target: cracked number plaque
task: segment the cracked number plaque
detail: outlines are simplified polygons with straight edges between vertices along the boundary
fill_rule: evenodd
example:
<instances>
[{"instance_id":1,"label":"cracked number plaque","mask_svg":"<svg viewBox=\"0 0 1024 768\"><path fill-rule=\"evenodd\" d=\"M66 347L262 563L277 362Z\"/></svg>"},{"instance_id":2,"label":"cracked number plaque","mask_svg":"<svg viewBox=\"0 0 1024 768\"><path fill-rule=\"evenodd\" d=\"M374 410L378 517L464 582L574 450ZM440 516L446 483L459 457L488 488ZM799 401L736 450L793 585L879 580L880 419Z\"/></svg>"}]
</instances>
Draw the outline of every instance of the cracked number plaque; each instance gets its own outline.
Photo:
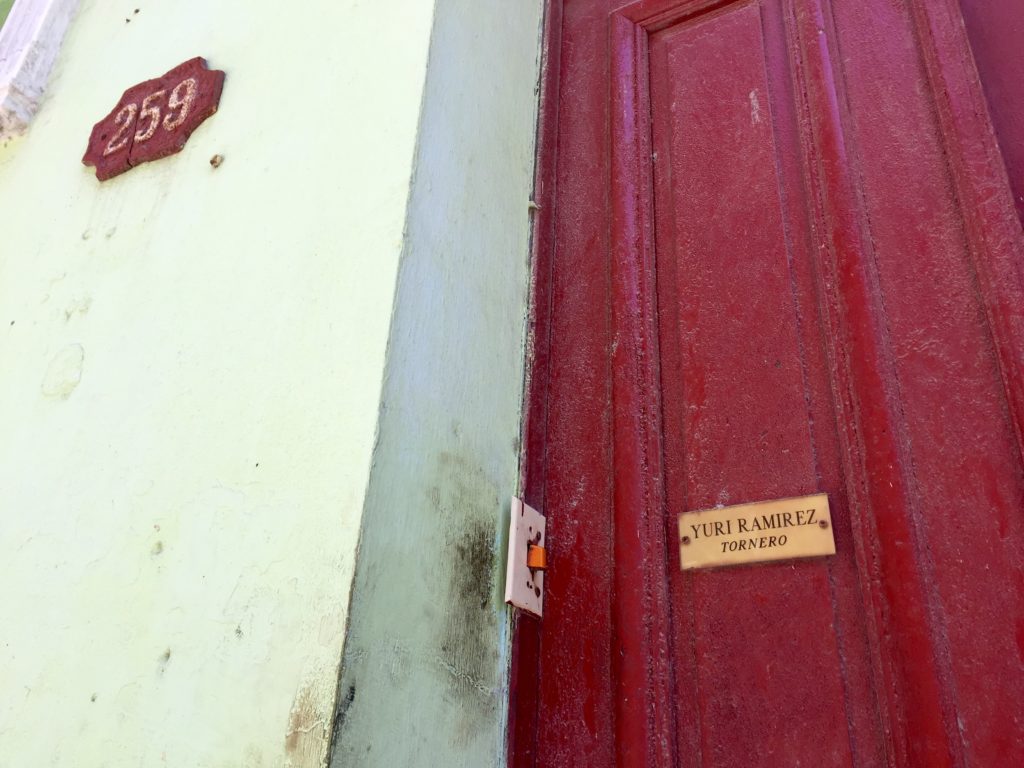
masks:
<instances>
[{"instance_id":1,"label":"cracked number plaque","mask_svg":"<svg viewBox=\"0 0 1024 768\"><path fill-rule=\"evenodd\" d=\"M133 86L126 91L112 111L93 127L82 163L95 167L97 179L103 181L123 173L140 164L165 157L180 151L196 128L217 111L225 77L224 71L208 69L204 59L197 57L180 64L160 77Z\"/></svg>"}]
</instances>

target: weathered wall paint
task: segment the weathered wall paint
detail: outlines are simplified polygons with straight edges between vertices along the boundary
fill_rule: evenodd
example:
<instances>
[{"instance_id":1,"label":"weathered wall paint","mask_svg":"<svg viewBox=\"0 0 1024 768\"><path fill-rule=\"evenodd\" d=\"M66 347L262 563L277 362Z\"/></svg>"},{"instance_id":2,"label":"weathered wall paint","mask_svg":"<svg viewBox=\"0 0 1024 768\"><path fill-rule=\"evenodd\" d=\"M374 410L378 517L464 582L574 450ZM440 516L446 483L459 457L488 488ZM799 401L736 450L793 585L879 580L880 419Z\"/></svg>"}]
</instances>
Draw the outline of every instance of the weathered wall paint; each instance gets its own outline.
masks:
<instances>
[{"instance_id":1,"label":"weathered wall paint","mask_svg":"<svg viewBox=\"0 0 1024 768\"><path fill-rule=\"evenodd\" d=\"M318 766L325 757L359 523L369 471L433 12L427 0L321 2L288 9L270 0L113 4L85 1L67 39L41 110L27 134L0 148L0 659L0 766ZM196 132L183 152L100 185L80 161L90 130L126 89L198 54L228 74L220 111ZM485 253L520 256L510 244Z\"/></svg>"},{"instance_id":2,"label":"weathered wall paint","mask_svg":"<svg viewBox=\"0 0 1024 768\"><path fill-rule=\"evenodd\" d=\"M0 142L5 142L12 136L24 133L38 109L44 96L49 77L61 49L63 40L79 6L79 0L20 0L16 5L11 6L0 23Z\"/></svg>"},{"instance_id":3,"label":"weathered wall paint","mask_svg":"<svg viewBox=\"0 0 1024 768\"><path fill-rule=\"evenodd\" d=\"M507 613L502 602L503 546L510 496L516 490L528 266L528 235L541 3L537 0L438 0L436 11L407 229L389 344L378 444L373 459L339 693L332 764L337 768L361 766L483 766L503 764L508 642Z\"/></svg>"}]
</instances>

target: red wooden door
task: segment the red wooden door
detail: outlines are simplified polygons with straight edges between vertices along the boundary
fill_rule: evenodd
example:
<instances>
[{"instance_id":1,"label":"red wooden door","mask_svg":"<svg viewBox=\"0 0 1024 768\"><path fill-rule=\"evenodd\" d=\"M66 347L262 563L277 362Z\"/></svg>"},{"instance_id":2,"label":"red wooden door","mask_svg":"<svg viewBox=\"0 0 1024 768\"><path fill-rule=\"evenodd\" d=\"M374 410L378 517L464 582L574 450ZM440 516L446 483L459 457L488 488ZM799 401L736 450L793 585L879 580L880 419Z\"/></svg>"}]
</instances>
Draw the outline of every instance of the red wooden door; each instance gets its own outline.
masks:
<instances>
[{"instance_id":1,"label":"red wooden door","mask_svg":"<svg viewBox=\"0 0 1024 768\"><path fill-rule=\"evenodd\" d=\"M1024 262L1020 227L957 5L953 0L565 0L550 4L541 130L533 371L526 427L526 500L548 515L549 568L543 621L518 620L513 661L511 760L516 766L1024 766ZM674 534L678 512L822 491L831 499L837 554L830 558L681 573Z\"/></svg>"}]
</instances>

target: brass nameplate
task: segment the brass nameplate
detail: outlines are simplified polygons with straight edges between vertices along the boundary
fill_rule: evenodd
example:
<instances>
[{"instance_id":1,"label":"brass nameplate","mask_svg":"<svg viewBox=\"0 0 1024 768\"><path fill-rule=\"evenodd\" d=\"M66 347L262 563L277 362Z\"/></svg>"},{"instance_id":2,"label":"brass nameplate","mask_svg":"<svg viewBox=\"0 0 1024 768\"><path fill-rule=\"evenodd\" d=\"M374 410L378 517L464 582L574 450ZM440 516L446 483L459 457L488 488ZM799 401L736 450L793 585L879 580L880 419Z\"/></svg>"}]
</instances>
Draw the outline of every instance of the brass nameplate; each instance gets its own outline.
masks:
<instances>
[{"instance_id":1,"label":"brass nameplate","mask_svg":"<svg viewBox=\"0 0 1024 768\"><path fill-rule=\"evenodd\" d=\"M829 555L835 554L835 546L827 494L816 495L745 504L679 514L680 560L682 570Z\"/></svg>"}]
</instances>

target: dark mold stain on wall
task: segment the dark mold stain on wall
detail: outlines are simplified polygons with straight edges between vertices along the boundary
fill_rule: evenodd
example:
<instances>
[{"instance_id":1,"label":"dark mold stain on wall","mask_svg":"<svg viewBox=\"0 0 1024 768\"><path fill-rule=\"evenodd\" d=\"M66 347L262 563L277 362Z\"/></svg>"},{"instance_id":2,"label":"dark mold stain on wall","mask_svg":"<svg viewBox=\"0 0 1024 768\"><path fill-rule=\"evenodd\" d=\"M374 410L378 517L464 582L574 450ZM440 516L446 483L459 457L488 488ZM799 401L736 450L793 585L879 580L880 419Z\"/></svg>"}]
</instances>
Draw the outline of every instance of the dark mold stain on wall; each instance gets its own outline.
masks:
<instances>
[{"instance_id":1,"label":"dark mold stain on wall","mask_svg":"<svg viewBox=\"0 0 1024 768\"><path fill-rule=\"evenodd\" d=\"M490 689L481 682L493 676L493 663L496 657L495 648L496 616L491 604L495 593L496 554L494 549L499 503L496 486L478 466L458 455L442 452L439 463L440 475L447 481L441 494L441 514L452 536L454 556L447 578L448 610L440 644L441 651L452 665L462 670L469 679L478 683L471 692L458 684L453 692L461 695L480 693L483 687L489 695Z\"/></svg>"},{"instance_id":2,"label":"dark mold stain on wall","mask_svg":"<svg viewBox=\"0 0 1024 768\"><path fill-rule=\"evenodd\" d=\"M393 716L384 703L393 695L417 701L433 690L436 704L448 711L446 726L448 741L458 749L491 730L498 715L502 693L500 651L503 604L498 589L501 565L497 540L503 506L498 483L469 450L440 451L397 483L371 476L334 719L331 754L334 766L377 765L392 745L370 743L366 723ZM381 615L397 604L405 605L409 615ZM415 536L410 552L408 536ZM410 492L419 487L418 498ZM400 503L407 493L410 502Z\"/></svg>"},{"instance_id":3,"label":"dark mold stain on wall","mask_svg":"<svg viewBox=\"0 0 1024 768\"><path fill-rule=\"evenodd\" d=\"M354 685L349 685L347 691L343 697L339 696L336 705L336 710L333 725L333 733L336 736L344 726L345 718L349 709L355 700L356 688Z\"/></svg>"},{"instance_id":4,"label":"dark mold stain on wall","mask_svg":"<svg viewBox=\"0 0 1024 768\"><path fill-rule=\"evenodd\" d=\"M480 726L496 717L498 688L498 614L501 604L496 592L497 568L495 541L501 504L496 483L475 460L454 452L441 452L438 458L435 475L437 482L426 495L440 500L435 513L441 523L442 535L449 539L452 554L445 571L444 620L438 626L437 647L449 697L458 703L459 719L453 741L460 745L468 741Z\"/></svg>"},{"instance_id":5,"label":"dark mold stain on wall","mask_svg":"<svg viewBox=\"0 0 1024 768\"><path fill-rule=\"evenodd\" d=\"M473 519L456 537L454 562L448 576L450 609L447 613L439 645L444 658L457 674L453 675L452 693L457 695L478 697L481 693L489 695L495 652L496 615L490 604L495 570L494 534L492 522Z\"/></svg>"}]
</instances>

